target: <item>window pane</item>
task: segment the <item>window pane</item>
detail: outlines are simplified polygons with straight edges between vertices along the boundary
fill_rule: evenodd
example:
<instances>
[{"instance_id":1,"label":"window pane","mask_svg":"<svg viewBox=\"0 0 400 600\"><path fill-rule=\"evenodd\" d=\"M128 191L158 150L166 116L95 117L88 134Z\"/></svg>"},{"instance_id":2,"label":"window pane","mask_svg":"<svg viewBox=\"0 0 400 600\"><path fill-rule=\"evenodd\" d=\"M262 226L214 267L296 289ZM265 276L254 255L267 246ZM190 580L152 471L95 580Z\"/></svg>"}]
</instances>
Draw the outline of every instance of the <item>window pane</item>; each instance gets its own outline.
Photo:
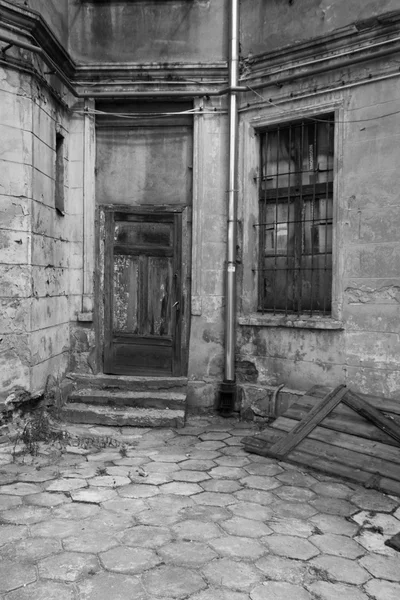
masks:
<instances>
[{"instance_id":1,"label":"window pane","mask_svg":"<svg viewBox=\"0 0 400 600\"><path fill-rule=\"evenodd\" d=\"M329 314L331 306L333 187L333 147L334 128L333 115L325 115L317 119L293 123L270 129L261 136L260 222L260 268L259 285L260 310Z\"/></svg>"}]
</instances>

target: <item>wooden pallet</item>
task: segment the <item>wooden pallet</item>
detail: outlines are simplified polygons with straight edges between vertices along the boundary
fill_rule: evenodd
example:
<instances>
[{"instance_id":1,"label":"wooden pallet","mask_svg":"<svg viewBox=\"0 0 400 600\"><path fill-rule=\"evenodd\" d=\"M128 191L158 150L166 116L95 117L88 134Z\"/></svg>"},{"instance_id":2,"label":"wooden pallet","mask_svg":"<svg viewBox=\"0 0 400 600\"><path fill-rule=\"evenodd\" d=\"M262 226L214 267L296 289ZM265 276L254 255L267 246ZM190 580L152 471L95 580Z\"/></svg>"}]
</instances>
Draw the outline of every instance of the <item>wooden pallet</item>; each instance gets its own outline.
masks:
<instances>
[{"instance_id":1,"label":"wooden pallet","mask_svg":"<svg viewBox=\"0 0 400 600\"><path fill-rule=\"evenodd\" d=\"M389 493L400 495L400 403L355 393L342 385L332 390L323 386L314 386L299 400L288 408L285 413L259 434L242 440L246 451L304 465L334 475L341 476Z\"/></svg>"}]
</instances>

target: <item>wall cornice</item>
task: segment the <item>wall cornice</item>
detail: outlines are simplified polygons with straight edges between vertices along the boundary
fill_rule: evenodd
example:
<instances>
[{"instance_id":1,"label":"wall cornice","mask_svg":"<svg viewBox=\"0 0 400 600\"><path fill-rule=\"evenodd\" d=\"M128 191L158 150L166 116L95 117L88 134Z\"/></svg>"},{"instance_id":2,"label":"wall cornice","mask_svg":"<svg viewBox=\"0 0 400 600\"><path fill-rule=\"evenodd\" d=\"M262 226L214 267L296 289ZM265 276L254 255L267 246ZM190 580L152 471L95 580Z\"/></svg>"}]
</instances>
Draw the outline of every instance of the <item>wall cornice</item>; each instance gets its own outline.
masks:
<instances>
[{"instance_id":1,"label":"wall cornice","mask_svg":"<svg viewBox=\"0 0 400 600\"><path fill-rule=\"evenodd\" d=\"M356 22L331 34L323 36L304 42L282 47L272 52L241 58L242 69L241 84L262 82L266 85L281 85L296 78L309 77L333 70L347 67L369 61L398 52L400 45L400 11L395 11L373 19Z\"/></svg>"}]
</instances>

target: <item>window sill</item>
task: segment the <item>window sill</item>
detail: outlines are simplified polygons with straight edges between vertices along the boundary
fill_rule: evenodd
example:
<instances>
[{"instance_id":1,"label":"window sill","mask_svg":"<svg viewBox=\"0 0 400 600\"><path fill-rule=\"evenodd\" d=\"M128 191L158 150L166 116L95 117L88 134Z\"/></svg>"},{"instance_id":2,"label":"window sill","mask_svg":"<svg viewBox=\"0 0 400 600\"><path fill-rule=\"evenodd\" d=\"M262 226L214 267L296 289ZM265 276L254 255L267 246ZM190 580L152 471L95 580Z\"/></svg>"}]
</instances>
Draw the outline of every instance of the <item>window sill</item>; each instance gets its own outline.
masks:
<instances>
[{"instance_id":1,"label":"window sill","mask_svg":"<svg viewBox=\"0 0 400 600\"><path fill-rule=\"evenodd\" d=\"M342 322L329 317L320 317L316 316L310 317L305 315L300 317L292 315L285 316L262 314L254 314L239 317L238 321L239 325L262 327L281 327L305 329L336 330L342 330L344 327Z\"/></svg>"}]
</instances>

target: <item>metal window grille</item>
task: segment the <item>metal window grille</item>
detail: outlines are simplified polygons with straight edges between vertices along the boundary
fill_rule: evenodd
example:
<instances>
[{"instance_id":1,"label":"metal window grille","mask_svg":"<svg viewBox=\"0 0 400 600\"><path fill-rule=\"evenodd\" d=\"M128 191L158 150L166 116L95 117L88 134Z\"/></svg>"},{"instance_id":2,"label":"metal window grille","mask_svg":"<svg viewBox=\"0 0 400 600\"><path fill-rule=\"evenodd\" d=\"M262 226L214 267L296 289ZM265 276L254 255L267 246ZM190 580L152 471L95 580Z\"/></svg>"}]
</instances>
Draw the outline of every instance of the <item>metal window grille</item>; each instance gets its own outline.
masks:
<instances>
[{"instance_id":1,"label":"metal window grille","mask_svg":"<svg viewBox=\"0 0 400 600\"><path fill-rule=\"evenodd\" d=\"M260 155L261 171L259 190L259 208L260 222L256 225L259 229L259 289L258 308L261 312L329 315L331 311L332 277L332 241L334 114L327 114L314 119L307 119L271 128L261 133Z\"/></svg>"}]
</instances>

